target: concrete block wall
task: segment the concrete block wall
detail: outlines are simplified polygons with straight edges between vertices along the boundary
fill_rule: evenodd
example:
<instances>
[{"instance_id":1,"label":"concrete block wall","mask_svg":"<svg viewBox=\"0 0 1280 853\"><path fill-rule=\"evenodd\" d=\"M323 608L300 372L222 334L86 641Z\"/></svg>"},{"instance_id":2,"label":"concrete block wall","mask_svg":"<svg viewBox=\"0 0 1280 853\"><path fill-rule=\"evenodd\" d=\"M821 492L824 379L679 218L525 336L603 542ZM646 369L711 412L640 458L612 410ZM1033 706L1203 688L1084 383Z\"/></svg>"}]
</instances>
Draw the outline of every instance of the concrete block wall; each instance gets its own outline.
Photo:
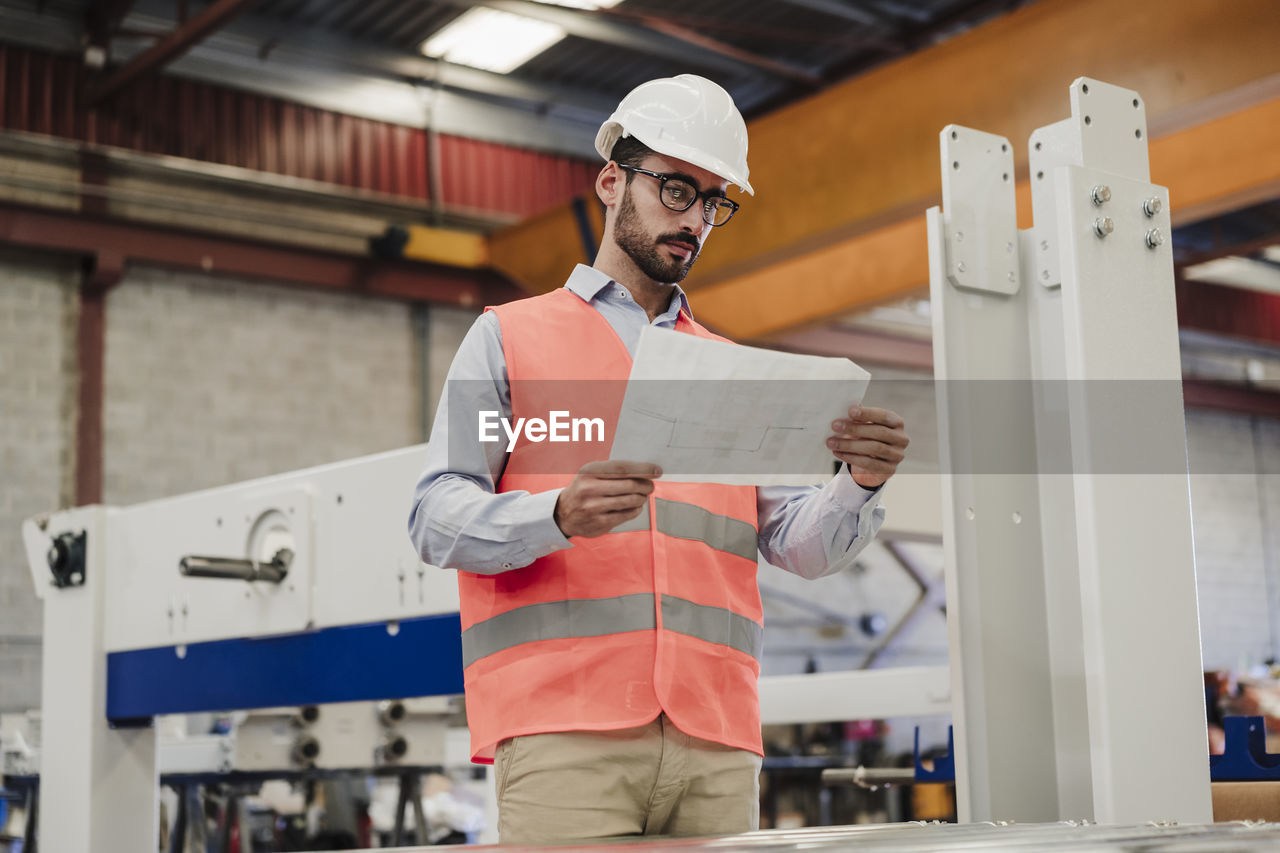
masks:
<instances>
[{"instance_id":1,"label":"concrete block wall","mask_svg":"<svg viewBox=\"0 0 1280 853\"><path fill-rule=\"evenodd\" d=\"M404 303L133 267L107 299L104 425L104 503L124 505L414 444L422 440L422 372L411 308ZM20 522L29 515L71 504L76 381L75 325L78 272L74 264L43 255L0 254L0 582L0 711L38 706L40 614L21 545Z\"/></svg>"},{"instance_id":2,"label":"concrete block wall","mask_svg":"<svg viewBox=\"0 0 1280 853\"><path fill-rule=\"evenodd\" d=\"M104 502L124 505L410 445L420 440L419 376L410 306L404 303L142 268L131 270L108 298L104 422Z\"/></svg>"},{"instance_id":3,"label":"concrete block wall","mask_svg":"<svg viewBox=\"0 0 1280 853\"><path fill-rule=\"evenodd\" d=\"M1244 669L1280 655L1280 504L1280 421L1252 419L1226 413L1191 411L1187 415L1189 464L1204 666L1208 669L1232 668Z\"/></svg>"},{"instance_id":4,"label":"concrete block wall","mask_svg":"<svg viewBox=\"0 0 1280 853\"><path fill-rule=\"evenodd\" d=\"M69 261L52 261L45 256L0 249L0 711L20 710L39 705L41 608L34 593L20 534L21 521L32 515L67 505L71 501L74 445L76 290L80 273Z\"/></svg>"},{"instance_id":5,"label":"concrete block wall","mask_svg":"<svg viewBox=\"0 0 1280 853\"><path fill-rule=\"evenodd\" d=\"M448 306L432 306L426 308L427 320L424 342L424 369L427 376L424 420L425 428L423 440L427 438L434 420L435 412L444 389L450 365L457 350L478 315L477 310Z\"/></svg>"}]
</instances>

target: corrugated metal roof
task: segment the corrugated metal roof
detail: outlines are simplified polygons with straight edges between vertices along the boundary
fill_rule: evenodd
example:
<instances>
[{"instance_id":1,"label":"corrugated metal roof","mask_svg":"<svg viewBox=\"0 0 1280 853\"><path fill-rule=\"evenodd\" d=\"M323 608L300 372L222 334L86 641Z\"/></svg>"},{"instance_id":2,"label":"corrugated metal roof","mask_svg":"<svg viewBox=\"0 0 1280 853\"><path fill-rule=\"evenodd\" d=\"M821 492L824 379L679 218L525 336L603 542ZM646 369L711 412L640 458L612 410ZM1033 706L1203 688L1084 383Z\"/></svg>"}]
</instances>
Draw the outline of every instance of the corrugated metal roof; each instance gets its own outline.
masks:
<instances>
[{"instance_id":1,"label":"corrugated metal roof","mask_svg":"<svg viewBox=\"0 0 1280 853\"><path fill-rule=\"evenodd\" d=\"M318 88L364 92L373 81L381 94L353 94L364 114L410 125L434 120L419 89L438 87L451 95L455 117L474 124L479 138L585 154L583 146L559 141L582 138L628 90L647 79L685 72L703 74L727 88L748 118L834 84L859 71L897 57L1022 4L1025 0L652 0L624 0L612 9L582 11L525 0L258 0L184 52L165 72L305 101L315 106L334 108L323 92L306 95L309 79ZM554 19L570 34L508 75L496 75L425 59L418 49L425 40L475 5ZM0 41L48 47L55 28L69 51L81 51L91 0L0 0ZM139 54L149 43L138 38L138 31L156 31L176 20L179 0L133 0L127 17L114 23L112 49L117 59ZM404 87L392 108L379 112L391 85ZM189 17L208 7L187 0Z\"/></svg>"},{"instance_id":2,"label":"corrugated metal roof","mask_svg":"<svg viewBox=\"0 0 1280 853\"><path fill-rule=\"evenodd\" d=\"M616 29L617 40L605 42L574 33L514 71L512 77L533 83L546 82L618 98L635 85L653 77L685 72L702 74L726 85L749 115L754 107L797 97L838 79L845 71L911 52L939 23L982 19L1018 4L967 0L873 0L855 3L839 0L625 0L612 9L592 13L560 9L563 14ZM260 26L263 36L285 43L317 29L341 38L413 54L422 42L474 5L488 5L519 12L523 7L497 0L487 3L472 0L264 0L250 12L250 26ZM752 64L751 57L791 66L816 78L807 85ZM745 56L732 56L695 40L709 39ZM666 40L675 50L659 52L652 49L655 37ZM684 41L671 27L693 34L695 41ZM637 36L628 44L628 32Z\"/></svg>"}]
</instances>

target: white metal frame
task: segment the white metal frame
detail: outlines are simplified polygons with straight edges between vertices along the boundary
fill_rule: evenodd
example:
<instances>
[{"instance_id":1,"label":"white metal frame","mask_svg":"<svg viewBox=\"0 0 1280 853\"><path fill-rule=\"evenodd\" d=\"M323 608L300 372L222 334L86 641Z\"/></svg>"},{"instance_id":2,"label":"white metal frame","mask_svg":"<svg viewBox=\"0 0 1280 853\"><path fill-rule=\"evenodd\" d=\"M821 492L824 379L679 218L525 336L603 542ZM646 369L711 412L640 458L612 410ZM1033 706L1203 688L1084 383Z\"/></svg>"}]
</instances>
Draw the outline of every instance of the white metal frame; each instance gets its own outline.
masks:
<instances>
[{"instance_id":1,"label":"white metal frame","mask_svg":"<svg viewBox=\"0 0 1280 853\"><path fill-rule=\"evenodd\" d=\"M944 527L959 804L963 820L1211 821L1199 636L1174 295L1166 190L1149 183L1144 108L1138 93L1082 77L1070 85L1072 117L1036 131L1029 138L1035 228L1016 232L1010 144L1007 139L954 125L941 132L944 207L928 214L944 502ZM1124 452L1163 442L1161 459L1180 463L1152 473L1123 471ZM1116 383L1142 382L1151 394L1152 410L1109 406L1135 385ZM1009 393L987 394L981 380L992 380ZM985 468L995 459L1007 460L1008 469Z\"/></svg>"}]
</instances>

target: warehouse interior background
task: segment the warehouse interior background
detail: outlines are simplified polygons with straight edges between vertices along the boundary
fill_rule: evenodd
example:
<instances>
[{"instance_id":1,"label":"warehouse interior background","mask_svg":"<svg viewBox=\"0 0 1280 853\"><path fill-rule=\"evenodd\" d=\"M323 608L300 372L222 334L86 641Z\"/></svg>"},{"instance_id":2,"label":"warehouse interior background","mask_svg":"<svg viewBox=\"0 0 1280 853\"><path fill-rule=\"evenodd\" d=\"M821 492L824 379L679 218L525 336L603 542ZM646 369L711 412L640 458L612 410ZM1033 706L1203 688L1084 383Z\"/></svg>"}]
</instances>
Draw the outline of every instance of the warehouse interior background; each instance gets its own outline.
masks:
<instances>
[{"instance_id":1,"label":"warehouse interior background","mask_svg":"<svg viewBox=\"0 0 1280 853\"><path fill-rule=\"evenodd\" d=\"M716 80L733 94L749 123L754 196L708 246L686 284L698 320L741 343L852 358L873 373L868 400L902 413L913 442L902 474L938 473L924 210L939 201L937 132L950 122L1004 134L1016 142L1065 113L1067 84L1084 75L1140 91L1147 102L1152 181L1170 188L1204 668L1265 676L1280 654L1280 20L1272 0L1105 2L1101 0L561 0L0 0L0 713L39 707L42 621L21 541L20 522L36 513L93 502L121 506L425 442L453 352L482 307L559 286L574 263L589 262L603 219L590 187L600 164L590 148L596 129L624 93L646 79L690 71ZM941 595L942 550L932 542L877 543L852 571L814 583L764 568L767 674L946 662L947 635ZM505 67L432 41L457 22L485 12L539 23L543 47ZM1030 175L1021 143L1014 177L1028 228ZM911 720L890 729L888 752L910 751Z\"/></svg>"}]
</instances>

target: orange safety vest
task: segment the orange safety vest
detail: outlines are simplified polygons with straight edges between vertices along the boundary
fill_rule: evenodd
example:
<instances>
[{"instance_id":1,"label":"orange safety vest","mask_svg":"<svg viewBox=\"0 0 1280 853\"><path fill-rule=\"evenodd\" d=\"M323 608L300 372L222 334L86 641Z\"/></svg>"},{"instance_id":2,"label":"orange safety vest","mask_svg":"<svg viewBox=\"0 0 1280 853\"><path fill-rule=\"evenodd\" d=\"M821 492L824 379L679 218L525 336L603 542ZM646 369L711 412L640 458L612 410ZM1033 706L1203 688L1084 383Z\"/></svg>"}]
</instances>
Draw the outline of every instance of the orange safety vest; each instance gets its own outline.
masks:
<instances>
[{"instance_id":1,"label":"orange safety vest","mask_svg":"<svg viewBox=\"0 0 1280 853\"><path fill-rule=\"evenodd\" d=\"M757 516L755 487L657 481L644 513L598 538L574 537L572 547L539 558L526 567L491 575L458 571L467 713L473 761L491 763L498 742L519 735L564 731L609 730L642 726L664 712L685 734L762 754L758 685L763 615L757 580ZM576 458L566 466L563 446L520 440L512 450L496 490L539 492L568 485L582 462L607 458L631 360L623 343L596 309L566 288L492 308L500 322L514 417L548 417L548 398L567 399L606 417L604 442L575 444ZM723 341L680 312L676 330Z\"/></svg>"}]
</instances>

